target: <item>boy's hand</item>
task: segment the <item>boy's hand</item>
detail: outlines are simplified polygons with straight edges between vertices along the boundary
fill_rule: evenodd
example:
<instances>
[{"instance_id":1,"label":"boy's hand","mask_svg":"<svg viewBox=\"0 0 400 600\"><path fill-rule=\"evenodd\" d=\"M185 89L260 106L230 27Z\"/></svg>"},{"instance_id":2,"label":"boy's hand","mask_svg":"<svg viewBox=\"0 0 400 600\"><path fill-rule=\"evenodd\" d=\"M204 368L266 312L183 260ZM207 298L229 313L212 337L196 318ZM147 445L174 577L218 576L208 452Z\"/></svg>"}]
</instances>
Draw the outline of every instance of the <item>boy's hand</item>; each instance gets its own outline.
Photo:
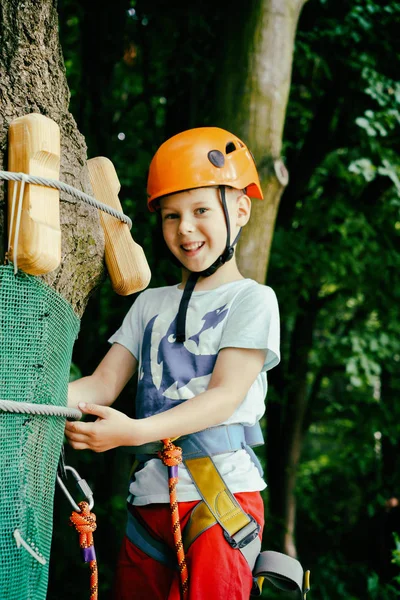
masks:
<instances>
[{"instance_id":1,"label":"boy's hand","mask_svg":"<svg viewBox=\"0 0 400 600\"><path fill-rule=\"evenodd\" d=\"M87 404L81 403L78 406L82 413L99 416L97 420L93 422L66 422L65 433L71 446L77 450L89 449L95 452L102 452L116 447L128 445L135 445L135 432L138 422L128 417L124 414L110 407L93 404ZM139 445L142 441L136 441Z\"/></svg>"}]
</instances>

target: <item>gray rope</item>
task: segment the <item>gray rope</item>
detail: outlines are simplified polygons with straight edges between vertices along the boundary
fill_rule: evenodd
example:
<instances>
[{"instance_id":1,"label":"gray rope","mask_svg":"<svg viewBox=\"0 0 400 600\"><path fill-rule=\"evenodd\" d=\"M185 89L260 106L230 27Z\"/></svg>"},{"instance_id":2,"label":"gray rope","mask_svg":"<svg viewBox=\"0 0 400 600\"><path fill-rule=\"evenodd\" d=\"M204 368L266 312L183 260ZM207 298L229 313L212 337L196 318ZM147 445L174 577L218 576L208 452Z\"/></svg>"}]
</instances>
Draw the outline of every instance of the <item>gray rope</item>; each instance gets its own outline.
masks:
<instances>
[{"instance_id":1,"label":"gray rope","mask_svg":"<svg viewBox=\"0 0 400 600\"><path fill-rule=\"evenodd\" d=\"M60 406L46 405L35 404L26 402L20 402L4 400L0 400L0 411L6 412L26 414L31 414L51 416L58 416L66 418L70 418L78 420L82 417L82 413L78 409Z\"/></svg>"},{"instance_id":2,"label":"gray rope","mask_svg":"<svg viewBox=\"0 0 400 600\"><path fill-rule=\"evenodd\" d=\"M130 218L123 213L114 209L107 205L98 201L91 196L67 184L57 180L24 174L5 171L0 171L0 180L22 181L22 175L26 183L29 183L54 188L68 193L72 196L102 211L107 213L125 223L132 229L132 222Z\"/></svg>"}]
</instances>

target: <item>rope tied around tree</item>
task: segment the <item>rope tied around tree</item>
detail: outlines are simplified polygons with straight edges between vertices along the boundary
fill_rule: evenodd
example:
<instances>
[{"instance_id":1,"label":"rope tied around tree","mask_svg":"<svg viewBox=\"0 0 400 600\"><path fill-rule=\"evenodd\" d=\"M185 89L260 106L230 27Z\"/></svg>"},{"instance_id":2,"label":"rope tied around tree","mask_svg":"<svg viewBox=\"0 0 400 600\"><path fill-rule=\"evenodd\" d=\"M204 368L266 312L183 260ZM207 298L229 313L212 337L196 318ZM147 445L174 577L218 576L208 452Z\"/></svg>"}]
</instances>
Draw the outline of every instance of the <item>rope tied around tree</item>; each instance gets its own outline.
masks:
<instances>
[{"instance_id":1,"label":"rope tied around tree","mask_svg":"<svg viewBox=\"0 0 400 600\"><path fill-rule=\"evenodd\" d=\"M159 457L168 468L168 480L170 504L172 524L172 529L180 576L181 591L183 600L186 600L188 596L188 586L189 578L184 549L183 544L176 488L178 481L178 467L182 462L182 449L174 444L169 438L162 440L164 446L162 450L157 453Z\"/></svg>"},{"instance_id":2,"label":"rope tied around tree","mask_svg":"<svg viewBox=\"0 0 400 600\"><path fill-rule=\"evenodd\" d=\"M100 202L95 198L72 186L61 181L45 177L41 177L24 173L18 173L0 170L0 180L13 181L20 181L22 185L26 183L44 186L63 191L95 208L104 212L118 219L122 222L127 224L130 230L132 227L132 222L130 218L120 211L118 211L104 203ZM23 193L23 188L21 184L22 191Z\"/></svg>"},{"instance_id":3,"label":"rope tied around tree","mask_svg":"<svg viewBox=\"0 0 400 600\"><path fill-rule=\"evenodd\" d=\"M81 512L73 511L70 517L70 525L74 526L79 535L79 542L83 557L84 562L89 562L90 574L90 600L97 600L98 596L98 574L97 563L93 539L93 532L97 529L96 517L90 510L89 504L85 501L81 501L78 505L81 511Z\"/></svg>"}]
</instances>

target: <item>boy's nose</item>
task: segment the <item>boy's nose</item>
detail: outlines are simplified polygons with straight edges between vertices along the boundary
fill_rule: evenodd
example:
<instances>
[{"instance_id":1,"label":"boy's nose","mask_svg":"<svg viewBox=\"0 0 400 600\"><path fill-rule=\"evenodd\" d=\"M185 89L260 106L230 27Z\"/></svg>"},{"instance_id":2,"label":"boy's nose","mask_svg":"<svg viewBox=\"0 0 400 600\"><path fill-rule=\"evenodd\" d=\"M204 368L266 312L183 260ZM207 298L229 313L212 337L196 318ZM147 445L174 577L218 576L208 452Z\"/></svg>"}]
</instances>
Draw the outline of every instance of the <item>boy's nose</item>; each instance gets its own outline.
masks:
<instances>
[{"instance_id":1,"label":"boy's nose","mask_svg":"<svg viewBox=\"0 0 400 600\"><path fill-rule=\"evenodd\" d=\"M182 235L193 232L195 228L194 224L193 223L190 219L181 219L179 225L178 233Z\"/></svg>"}]
</instances>

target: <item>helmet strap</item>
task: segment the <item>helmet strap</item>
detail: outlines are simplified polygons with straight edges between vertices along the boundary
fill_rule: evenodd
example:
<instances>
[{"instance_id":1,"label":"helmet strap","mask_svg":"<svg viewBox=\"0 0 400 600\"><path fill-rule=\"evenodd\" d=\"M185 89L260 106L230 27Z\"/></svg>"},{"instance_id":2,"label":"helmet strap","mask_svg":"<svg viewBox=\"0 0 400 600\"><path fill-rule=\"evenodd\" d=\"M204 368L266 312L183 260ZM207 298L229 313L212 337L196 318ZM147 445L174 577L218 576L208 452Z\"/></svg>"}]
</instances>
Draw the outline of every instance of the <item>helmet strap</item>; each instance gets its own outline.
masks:
<instances>
[{"instance_id":1,"label":"helmet strap","mask_svg":"<svg viewBox=\"0 0 400 600\"><path fill-rule=\"evenodd\" d=\"M189 276L185 286L178 310L177 322L176 331L176 341L179 343L183 343L186 338L186 318L189 302L193 291L199 277L200 277L201 273L196 272L192 272Z\"/></svg>"},{"instance_id":2,"label":"helmet strap","mask_svg":"<svg viewBox=\"0 0 400 600\"><path fill-rule=\"evenodd\" d=\"M224 185L220 185L219 188L221 195L222 204L227 228L227 236L225 249L221 255L206 269L200 272L191 272L186 283L178 310L176 336L176 341L180 343L184 342L186 338L186 317L189 303L197 281L200 276L207 277L215 273L222 265L231 260L234 254L234 247L238 241L241 233L241 228L232 244L230 243L231 233L230 221L226 198L226 191Z\"/></svg>"},{"instance_id":3,"label":"helmet strap","mask_svg":"<svg viewBox=\"0 0 400 600\"><path fill-rule=\"evenodd\" d=\"M201 276L206 277L211 275L216 272L217 269L227 262L233 257L234 253L234 247L238 241L241 233L241 227L233 243L230 243L231 235L231 231L229 214L227 206L226 197L226 190L224 185L220 185L219 188L221 195L221 199L227 228L227 232L226 245L224 250L222 254L206 269L200 273Z\"/></svg>"}]
</instances>

